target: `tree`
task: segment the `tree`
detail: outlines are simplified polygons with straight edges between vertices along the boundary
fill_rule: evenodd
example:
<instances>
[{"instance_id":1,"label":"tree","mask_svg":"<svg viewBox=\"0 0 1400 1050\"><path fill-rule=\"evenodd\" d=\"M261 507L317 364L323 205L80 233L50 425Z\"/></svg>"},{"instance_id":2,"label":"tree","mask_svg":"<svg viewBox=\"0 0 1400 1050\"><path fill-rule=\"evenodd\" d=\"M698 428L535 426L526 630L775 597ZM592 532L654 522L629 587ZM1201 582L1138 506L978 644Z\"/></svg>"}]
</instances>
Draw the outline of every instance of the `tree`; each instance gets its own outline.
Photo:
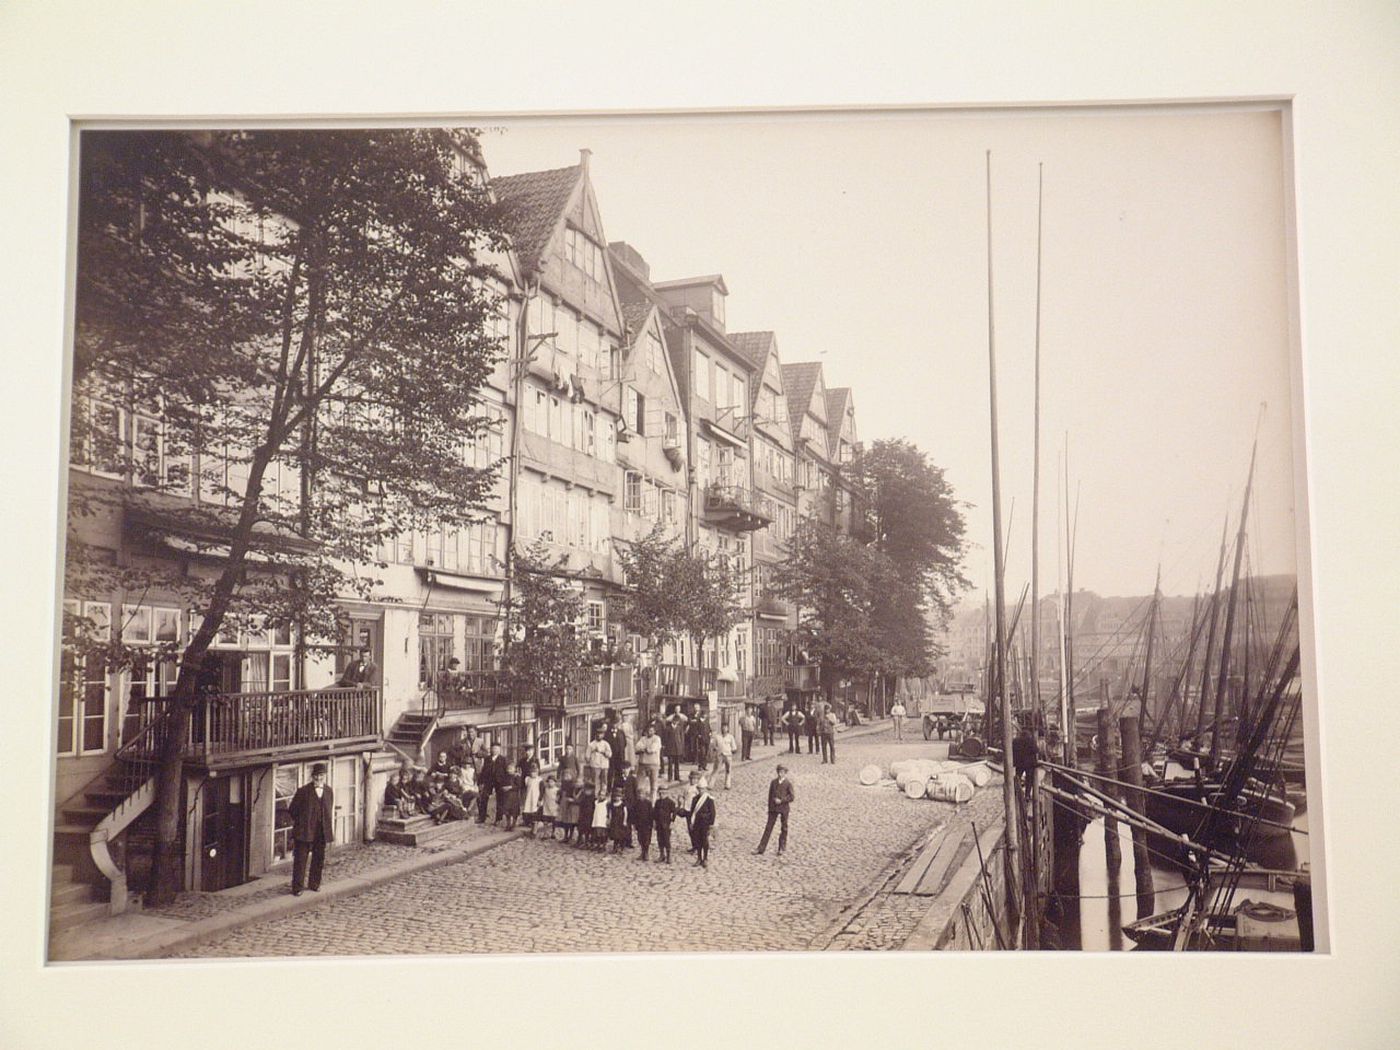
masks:
<instances>
[{"instance_id":1,"label":"tree","mask_svg":"<svg viewBox=\"0 0 1400 1050\"><path fill-rule=\"evenodd\" d=\"M846 478L855 489L862 516L859 529L875 550L887 558L896 572L871 611L892 661L888 670L915 675L927 674L938 651L929 626L930 614L946 615L957 592L968 585L961 572L965 528L962 507L941 469L930 462L926 453L904 439L880 439L859 454L846 468Z\"/></svg>"},{"instance_id":2,"label":"tree","mask_svg":"<svg viewBox=\"0 0 1400 1050\"><path fill-rule=\"evenodd\" d=\"M889 594L898 593L897 569L886 555L814 518L801 518L788 545L788 557L774 572L774 581L779 593L799 606L798 644L815 657L822 669L822 678L830 698L836 677L846 675L866 677L891 668L893 659L875 614Z\"/></svg>"},{"instance_id":3,"label":"tree","mask_svg":"<svg viewBox=\"0 0 1400 1050\"><path fill-rule=\"evenodd\" d=\"M584 597L567 575L567 555L551 558L546 544L539 540L527 550L516 552L513 562L512 595L504 607L514 637L508 637L502 661L513 695L536 697L562 704L579 686L583 677L587 653L578 625L584 614Z\"/></svg>"},{"instance_id":4,"label":"tree","mask_svg":"<svg viewBox=\"0 0 1400 1050\"><path fill-rule=\"evenodd\" d=\"M642 636L655 649L682 637L691 638L698 657L705 639L724 635L743 618L739 577L733 565L719 552L687 548L680 540L668 538L664 527L658 523L645 537L615 544L627 584L613 604L613 616L631 632Z\"/></svg>"},{"instance_id":5,"label":"tree","mask_svg":"<svg viewBox=\"0 0 1400 1050\"><path fill-rule=\"evenodd\" d=\"M301 639L335 637L337 598L369 595L379 582L372 571L382 543L410 529L478 521L497 469L466 454L493 423L478 410L480 389L500 355L498 277L488 257L506 244L499 211L482 184L476 138L468 131L386 129L373 131L85 132L82 141L75 355L74 455L108 467L115 454L106 414L76 407L116 402L152 416L156 440L134 439L127 484L74 484L70 493L68 593L82 594L117 585L175 590L203 617L184 649L162 729L151 900L168 901L180 887L178 833L184 743L207 650L224 625L256 617L269 626L296 625ZM212 575L115 566L85 546L74 524L86 517L135 510L219 559Z\"/></svg>"}]
</instances>

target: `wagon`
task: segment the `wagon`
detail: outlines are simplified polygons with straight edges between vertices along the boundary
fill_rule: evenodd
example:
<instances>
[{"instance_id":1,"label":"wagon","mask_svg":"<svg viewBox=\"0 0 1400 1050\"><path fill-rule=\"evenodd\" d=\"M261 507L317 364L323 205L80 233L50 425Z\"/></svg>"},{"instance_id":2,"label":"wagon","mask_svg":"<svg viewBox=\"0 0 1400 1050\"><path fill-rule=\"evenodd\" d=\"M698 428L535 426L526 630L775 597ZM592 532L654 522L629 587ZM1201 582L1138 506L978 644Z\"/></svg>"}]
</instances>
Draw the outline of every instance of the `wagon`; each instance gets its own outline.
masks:
<instances>
[{"instance_id":1,"label":"wagon","mask_svg":"<svg viewBox=\"0 0 1400 1050\"><path fill-rule=\"evenodd\" d=\"M926 740L932 740L935 736L940 740L948 739L959 740L964 733L980 725L984 710L984 704L970 693L940 693L928 698L924 703L922 718L923 735Z\"/></svg>"}]
</instances>

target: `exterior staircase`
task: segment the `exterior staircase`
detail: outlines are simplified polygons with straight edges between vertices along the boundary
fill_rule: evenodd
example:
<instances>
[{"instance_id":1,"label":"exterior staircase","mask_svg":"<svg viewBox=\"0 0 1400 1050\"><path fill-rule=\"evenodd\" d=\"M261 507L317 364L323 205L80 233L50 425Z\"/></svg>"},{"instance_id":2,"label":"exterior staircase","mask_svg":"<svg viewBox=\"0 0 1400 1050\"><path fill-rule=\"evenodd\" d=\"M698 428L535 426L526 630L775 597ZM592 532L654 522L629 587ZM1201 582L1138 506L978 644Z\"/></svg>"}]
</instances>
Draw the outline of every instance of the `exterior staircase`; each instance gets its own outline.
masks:
<instances>
[{"instance_id":1,"label":"exterior staircase","mask_svg":"<svg viewBox=\"0 0 1400 1050\"><path fill-rule=\"evenodd\" d=\"M388 843L413 847L420 846L451 833L457 822L449 821L438 825L429 815L420 814L404 818L381 815L377 820L375 840Z\"/></svg>"},{"instance_id":2,"label":"exterior staircase","mask_svg":"<svg viewBox=\"0 0 1400 1050\"><path fill-rule=\"evenodd\" d=\"M385 740L386 745L406 759L415 764L426 764L425 748L438 722L438 716L434 714L407 712L400 716Z\"/></svg>"}]
</instances>

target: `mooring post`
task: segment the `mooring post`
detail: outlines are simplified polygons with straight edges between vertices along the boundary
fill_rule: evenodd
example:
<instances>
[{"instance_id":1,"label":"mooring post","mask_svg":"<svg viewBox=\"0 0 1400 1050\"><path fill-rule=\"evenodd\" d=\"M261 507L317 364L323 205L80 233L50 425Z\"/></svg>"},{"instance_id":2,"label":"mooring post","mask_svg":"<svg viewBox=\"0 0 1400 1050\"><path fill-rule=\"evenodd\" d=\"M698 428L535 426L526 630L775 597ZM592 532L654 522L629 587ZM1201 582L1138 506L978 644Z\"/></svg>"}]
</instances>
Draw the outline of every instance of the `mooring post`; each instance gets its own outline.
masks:
<instances>
[{"instance_id":1,"label":"mooring post","mask_svg":"<svg viewBox=\"0 0 1400 1050\"><path fill-rule=\"evenodd\" d=\"M1120 950L1122 946L1122 924L1120 890L1120 874L1122 858L1117 819L1105 813L1103 817L1107 876L1108 914L1110 948ZM1097 761L1099 774L1105 777L1114 777L1116 773L1113 743L1114 736L1111 713L1106 705L1097 710L1098 748ZM1105 784L1103 789L1106 794L1117 796L1111 785Z\"/></svg>"},{"instance_id":2,"label":"mooring post","mask_svg":"<svg viewBox=\"0 0 1400 1050\"><path fill-rule=\"evenodd\" d=\"M1132 785L1132 789L1125 790L1125 803L1139 815L1146 816L1146 797L1142 791L1143 779L1139 718L1124 715L1119 722L1122 759L1121 779ZM1132 833L1133 842L1135 882L1137 898L1136 917L1141 919L1153 914L1155 907L1155 894L1146 829L1135 826Z\"/></svg>"}]
</instances>

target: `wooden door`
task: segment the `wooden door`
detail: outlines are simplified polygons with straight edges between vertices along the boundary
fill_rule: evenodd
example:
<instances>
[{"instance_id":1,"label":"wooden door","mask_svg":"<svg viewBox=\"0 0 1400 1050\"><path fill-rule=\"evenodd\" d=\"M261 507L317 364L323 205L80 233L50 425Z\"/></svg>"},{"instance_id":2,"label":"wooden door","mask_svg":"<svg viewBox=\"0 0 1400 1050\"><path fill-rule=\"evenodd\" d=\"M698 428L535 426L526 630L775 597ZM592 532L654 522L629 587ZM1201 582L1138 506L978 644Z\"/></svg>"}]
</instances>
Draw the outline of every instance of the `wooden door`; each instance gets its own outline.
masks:
<instances>
[{"instance_id":1,"label":"wooden door","mask_svg":"<svg viewBox=\"0 0 1400 1050\"><path fill-rule=\"evenodd\" d=\"M357 756L334 759L331 765L330 783L334 794L334 830L336 843L341 844L359 842L361 835L361 812L359 788L359 773L360 761Z\"/></svg>"}]
</instances>

